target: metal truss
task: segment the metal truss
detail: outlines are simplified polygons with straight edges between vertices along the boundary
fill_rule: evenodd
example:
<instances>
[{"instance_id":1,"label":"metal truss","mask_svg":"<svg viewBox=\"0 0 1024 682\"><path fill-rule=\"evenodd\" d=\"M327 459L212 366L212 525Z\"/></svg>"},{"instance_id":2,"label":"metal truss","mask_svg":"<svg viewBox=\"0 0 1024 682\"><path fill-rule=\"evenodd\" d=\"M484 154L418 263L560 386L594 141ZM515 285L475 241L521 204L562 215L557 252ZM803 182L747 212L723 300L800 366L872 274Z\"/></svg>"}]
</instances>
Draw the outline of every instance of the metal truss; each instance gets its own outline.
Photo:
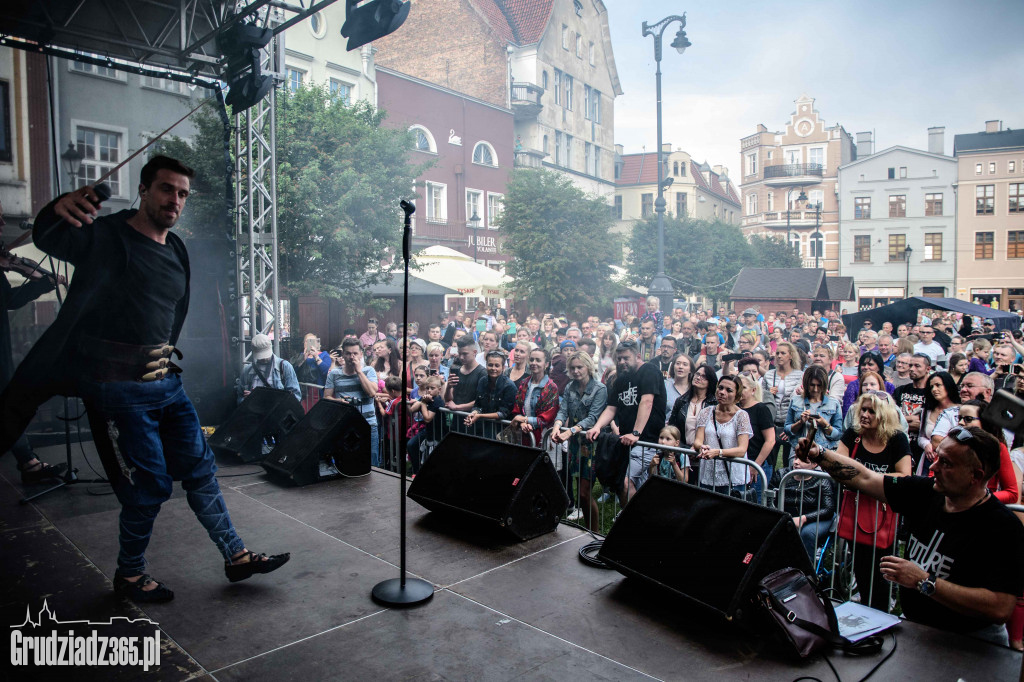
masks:
<instances>
[{"instance_id":1,"label":"metal truss","mask_svg":"<svg viewBox=\"0 0 1024 682\"><path fill-rule=\"evenodd\" d=\"M278 322L279 314L276 190L276 87L261 102L235 115L236 211L236 250L239 314L238 343L242 352L238 354L240 372L248 357L244 340L260 333L272 336L275 354L280 355L281 326ZM264 74L279 74L283 63L283 38L277 37L262 51L261 66Z\"/></svg>"}]
</instances>

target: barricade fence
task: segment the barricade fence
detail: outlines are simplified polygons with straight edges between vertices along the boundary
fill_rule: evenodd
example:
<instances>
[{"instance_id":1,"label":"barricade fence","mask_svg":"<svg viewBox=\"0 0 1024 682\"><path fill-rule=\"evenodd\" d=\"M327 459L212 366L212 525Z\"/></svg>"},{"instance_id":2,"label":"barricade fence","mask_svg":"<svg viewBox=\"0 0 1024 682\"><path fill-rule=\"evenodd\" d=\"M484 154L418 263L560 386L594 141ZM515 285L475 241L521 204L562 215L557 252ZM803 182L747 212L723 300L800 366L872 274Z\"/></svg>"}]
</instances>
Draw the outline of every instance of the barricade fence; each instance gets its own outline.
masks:
<instances>
[{"instance_id":1,"label":"barricade fence","mask_svg":"<svg viewBox=\"0 0 1024 682\"><path fill-rule=\"evenodd\" d=\"M837 483L826 473L817 469L793 469L781 478L776 495L778 509L792 515L798 526L802 541L820 582L830 590L832 597L843 601L854 600L882 611L893 612L897 606L895 584L883 579L878 569L881 557L891 555L905 556L905 542L901 539L899 515L885 504L863 493L846 488Z\"/></svg>"}]
</instances>

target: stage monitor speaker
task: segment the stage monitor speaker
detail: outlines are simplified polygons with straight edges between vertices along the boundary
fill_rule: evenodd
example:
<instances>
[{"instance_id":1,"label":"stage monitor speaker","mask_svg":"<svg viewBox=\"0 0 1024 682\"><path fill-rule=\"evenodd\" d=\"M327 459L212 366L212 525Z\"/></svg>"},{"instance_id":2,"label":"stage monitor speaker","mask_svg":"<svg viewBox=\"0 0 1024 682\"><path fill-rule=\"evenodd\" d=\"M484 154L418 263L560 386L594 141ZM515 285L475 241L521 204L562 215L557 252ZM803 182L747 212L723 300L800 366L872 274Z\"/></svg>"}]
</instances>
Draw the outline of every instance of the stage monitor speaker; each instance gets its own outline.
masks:
<instances>
[{"instance_id":1,"label":"stage monitor speaker","mask_svg":"<svg viewBox=\"0 0 1024 682\"><path fill-rule=\"evenodd\" d=\"M357 408L347 404L328 400L319 400L305 417L277 446L261 463L267 473L300 486L341 475L349 477L367 475L371 468L371 427Z\"/></svg>"},{"instance_id":2,"label":"stage monitor speaker","mask_svg":"<svg viewBox=\"0 0 1024 682\"><path fill-rule=\"evenodd\" d=\"M408 496L429 510L455 512L485 520L503 529L519 540L526 540L554 530L570 502L548 455L541 450L458 433L449 433L437 446L410 485Z\"/></svg>"},{"instance_id":3,"label":"stage monitor speaker","mask_svg":"<svg viewBox=\"0 0 1024 682\"><path fill-rule=\"evenodd\" d=\"M238 457L244 462L256 462L264 458L263 446L264 439L278 442L291 431L303 418L304 412L301 404L290 391L263 387L257 387L247 396L226 421L210 437L208 442L212 450L218 454Z\"/></svg>"},{"instance_id":4,"label":"stage monitor speaker","mask_svg":"<svg viewBox=\"0 0 1024 682\"><path fill-rule=\"evenodd\" d=\"M781 568L794 567L814 573L791 517L787 513L661 477L651 477L637 492L624 508L605 539L597 558L629 577L637 577L670 591L715 612L729 621L743 619L743 611L761 578Z\"/></svg>"}]
</instances>

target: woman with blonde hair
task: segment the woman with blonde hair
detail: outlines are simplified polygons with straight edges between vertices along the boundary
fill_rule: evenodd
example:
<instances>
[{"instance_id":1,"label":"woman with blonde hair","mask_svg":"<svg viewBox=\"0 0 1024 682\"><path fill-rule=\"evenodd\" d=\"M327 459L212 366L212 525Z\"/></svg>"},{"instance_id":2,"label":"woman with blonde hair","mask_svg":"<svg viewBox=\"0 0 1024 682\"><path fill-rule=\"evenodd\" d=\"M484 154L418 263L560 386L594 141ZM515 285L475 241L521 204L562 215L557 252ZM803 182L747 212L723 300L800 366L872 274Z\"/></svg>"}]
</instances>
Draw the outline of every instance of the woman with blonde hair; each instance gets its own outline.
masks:
<instances>
[{"instance_id":1,"label":"woman with blonde hair","mask_svg":"<svg viewBox=\"0 0 1024 682\"><path fill-rule=\"evenodd\" d=\"M511 365L504 373L513 383L518 390L522 382L528 380L529 376L529 370L527 366L527 362L530 352L535 345L528 341L518 341L513 348L510 358Z\"/></svg>"},{"instance_id":2,"label":"woman with blonde hair","mask_svg":"<svg viewBox=\"0 0 1024 682\"><path fill-rule=\"evenodd\" d=\"M762 380L762 384L765 394L771 393L776 407L775 419L774 423L781 431L784 427L790 404L798 389L802 384L803 372L799 353L797 349L792 343L784 341L778 343L774 357L774 367L766 372ZM783 452L788 462L789 446L788 442L783 442Z\"/></svg>"},{"instance_id":3,"label":"woman with blonde hair","mask_svg":"<svg viewBox=\"0 0 1024 682\"><path fill-rule=\"evenodd\" d=\"M871 470L887 475L896 476L910 476L912 464L908 435L900 429L900 412L888 394L880 390L871 390L863 392L853 406L852 414L853 426L845 431L835 450L837 454L853 458ZM874 536L861 533L854 539L864 541L855 543L853 567L861 597L860 603L888 612L890 587L879 572L878 565L881 557L895 554L893 545L881 548L874 544ZM862 496L858 505L881 504ZM878 516L883 512L879 507Z\"/></svg>"},{"instance_id":4,"label":"woman with blonde hair","mask_svg":"<svg viewBox=\"0 0 1024 682\"><path fill-rule=\"evenodd\" d=\"M908 337L900 337L895 340L894 347L894 354L897 356L904 353L914 354L914 343Z\"/></svg>"},{"instance_id":5,"label":"woman with blonde hair","mask_svg":"<svg viewBox=\"0 0 1024 682\"><path fill-rule=\"evenodd\" d=\"M769 408L762 400L763 395L760 382L746 374L742 373L737 376L741 384L738 404L748 415L753 435L749 439L747 449L747 458L757 463L765 471L766 479L770 480L774 469L776 448L776 435L773 417ZM750 467L750 473L757 496L760 496L763 482L756 478L756 470Z\"/></svg>"},{"instance_id":6,"label":"woman with blonde hair","mask_svg":"<svg viewBox=\"0 0 1024 682\"><path fill-rule=\"evenodd\" d=\"M837 355L841 362L836 368L843 376L846 383L849 384L856 380L860 373L859 362L860 352L858 346L852 342L846 342L840 344Z\"/></svg>"}]
</instances>

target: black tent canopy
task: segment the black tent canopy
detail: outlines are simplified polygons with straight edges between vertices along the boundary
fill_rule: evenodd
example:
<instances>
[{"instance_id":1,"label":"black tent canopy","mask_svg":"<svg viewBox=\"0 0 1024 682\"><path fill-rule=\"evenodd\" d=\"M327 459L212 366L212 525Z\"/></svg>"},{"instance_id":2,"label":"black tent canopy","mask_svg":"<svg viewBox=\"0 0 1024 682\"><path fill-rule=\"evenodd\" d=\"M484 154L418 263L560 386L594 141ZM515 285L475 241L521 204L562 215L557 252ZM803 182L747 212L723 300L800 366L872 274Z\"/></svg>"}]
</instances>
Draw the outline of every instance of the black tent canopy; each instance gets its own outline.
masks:
<instances>
[{"instance_id":1,"label":"black tent canopy","mask_svg":"<svg viewBox=\"0 0 1024 682\"><path fill-rule=\"evenodd\" d=\"M891 322L894 328L900 324L917 319L917 311L923 309L951 311L984 318L990 318L994 321L996 330L1020 329L1021 318L1014 313L998 310L953 298L912 297L895 303L868 310L843 315L842 319L848 330L854 334L863 327L863 321L870 318L875 329L880 329L883 322Z\"/></svg>"}]
</instances>

